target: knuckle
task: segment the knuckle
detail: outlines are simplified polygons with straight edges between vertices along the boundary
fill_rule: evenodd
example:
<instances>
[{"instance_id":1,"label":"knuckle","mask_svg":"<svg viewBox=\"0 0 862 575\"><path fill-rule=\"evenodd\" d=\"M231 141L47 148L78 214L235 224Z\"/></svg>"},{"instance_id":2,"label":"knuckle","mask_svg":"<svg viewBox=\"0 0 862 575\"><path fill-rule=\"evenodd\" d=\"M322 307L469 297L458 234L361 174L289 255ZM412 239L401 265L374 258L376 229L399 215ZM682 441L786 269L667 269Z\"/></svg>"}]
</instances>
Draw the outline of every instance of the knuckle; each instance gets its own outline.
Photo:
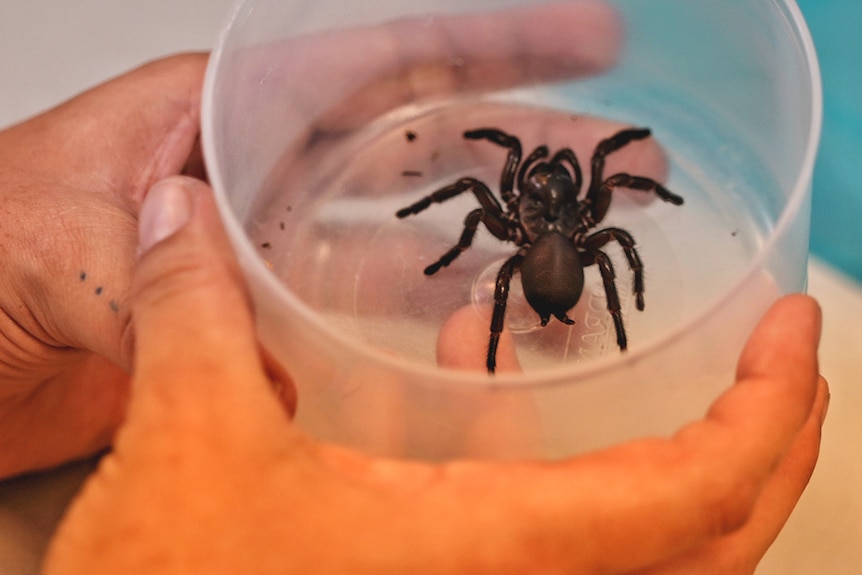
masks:
<instances>
[{"instance_id":1,"label":"knuckle","mask_svg":"<svg viewBox=\"0 0 862 575\"><path fill-rule=\"evenodd\" d=\"M725 535L736 531L746 525L751 517L758 497L762 487L761 483L752 477L742 477L735 480L727 480L715 485L709 486L706 491L703 504L706 517L710 518L711 530L715 536Z\"/></svg>"},{"instance_id":2,"label":"knuckle","mask_svg":"<svg viewBox=\"0 0 862 575\"><path fill-rule=\"evenodd\" d=\"M142 304L156 304L160 301L186 297L198 297L189 294L199 294L205 291L216 291L223 295L238 291L241 298L247 299L240 272L236 263L222 254L203 251L194 246L184 244L180 233L153 247L149 253L140 260L132 292L133 307Z\"/></svg>"}]
</instances>

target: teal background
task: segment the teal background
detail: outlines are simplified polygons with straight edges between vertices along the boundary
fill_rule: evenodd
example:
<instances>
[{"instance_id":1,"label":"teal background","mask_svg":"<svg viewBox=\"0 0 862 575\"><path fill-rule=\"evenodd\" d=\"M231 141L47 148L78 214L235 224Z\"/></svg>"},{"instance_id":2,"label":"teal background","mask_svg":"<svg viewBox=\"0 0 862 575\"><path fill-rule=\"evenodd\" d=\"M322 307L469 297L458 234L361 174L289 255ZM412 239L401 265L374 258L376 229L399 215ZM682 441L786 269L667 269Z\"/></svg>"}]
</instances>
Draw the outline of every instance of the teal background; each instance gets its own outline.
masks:
<instances>
[{"instance_id":1,"label":"teal background","mask_svg":"<svg viewBox=\"0 0 862 575\"><path fill-rule=\"evenodd\" d=\"M824 117L823 136L815 170L813 193L811 249L814 254L840 269L858 281L862 281L862 171L862 0L798 0L814 39L823 75L824 101Z\"/></svg>"}]
</instances>

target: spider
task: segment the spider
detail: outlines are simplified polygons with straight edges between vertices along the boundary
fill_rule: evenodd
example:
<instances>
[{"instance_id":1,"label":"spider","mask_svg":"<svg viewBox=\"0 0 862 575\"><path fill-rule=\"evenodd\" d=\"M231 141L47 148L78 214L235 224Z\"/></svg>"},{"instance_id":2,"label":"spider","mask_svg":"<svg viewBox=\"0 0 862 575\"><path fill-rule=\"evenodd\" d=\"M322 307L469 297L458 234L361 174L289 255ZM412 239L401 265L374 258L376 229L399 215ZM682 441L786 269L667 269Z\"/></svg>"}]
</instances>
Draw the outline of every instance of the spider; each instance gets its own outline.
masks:
<instances>
[{"instance_id":1,"label":"spider","mask_svg":"<svg viewBox=\"0 0 862 575\"><path fill-rule=\"evenodd\" d=\"M460 240L434 263L425 268L424 273L430 276L449 264L470 247L480 223L498 240L518 245L518 251L506 260L497 274L486 364L489 373L495 373L497 348L503 328L511 278L519 271L526 300L538 314L544 328L553 317L568 325L575 323L567 314L580 299L584 286L584 267L598 265L606 295L608 311L614 322L617 344L622 352L628 347L612 261L601 248L615 240L622 248L634 277L633 289L637 310L644 310L643 266L631 234L624 229L610 227L591 232L607 215L614 188L625 188L654 193L661 199L675 205L683 205L683 199L652 179L623 173L604 178L605 157L634 141L648 138L652 133L646 128L624 129L599 142L592 155L590 184L583 199L579 199L584 178L577 157L570 148L560 149L548 161L549 149L544 145L539 146L521 163L522 147L519 139L497 128L487 127L467 131L462 135L469 140L486 140L509 150L500 181L501 204L486 184L476 178L464 177L396 212L398 219L418 214L435 203L442 203L464 192L472 192L481 206L467 214Z\"/></svg>"}]
</instances>

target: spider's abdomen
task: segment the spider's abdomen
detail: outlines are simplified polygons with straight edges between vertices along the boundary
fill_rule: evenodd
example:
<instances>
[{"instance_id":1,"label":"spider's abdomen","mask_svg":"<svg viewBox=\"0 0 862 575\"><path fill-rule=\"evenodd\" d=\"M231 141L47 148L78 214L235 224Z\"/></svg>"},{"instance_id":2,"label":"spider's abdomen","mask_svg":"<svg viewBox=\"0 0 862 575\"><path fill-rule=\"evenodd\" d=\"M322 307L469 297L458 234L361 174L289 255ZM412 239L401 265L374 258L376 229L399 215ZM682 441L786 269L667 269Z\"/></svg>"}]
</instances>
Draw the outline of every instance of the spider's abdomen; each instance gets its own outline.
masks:
<instances>
[{"instance_id":1,"label":"spider's abdomen","mask_svg":"<svg viewBox=\"0 0 862 575\"><path fill-rule=\"evenodd\" d=\"M543 326L547 323L552 315L562 321L566 320L566 314L580 299L584 285L584 270L576 247L570 237L556 232L549 232L538 237L526 254L520 268L521 279L525 296L528 302L541 318Z\"/></svg>"}]
</instances>

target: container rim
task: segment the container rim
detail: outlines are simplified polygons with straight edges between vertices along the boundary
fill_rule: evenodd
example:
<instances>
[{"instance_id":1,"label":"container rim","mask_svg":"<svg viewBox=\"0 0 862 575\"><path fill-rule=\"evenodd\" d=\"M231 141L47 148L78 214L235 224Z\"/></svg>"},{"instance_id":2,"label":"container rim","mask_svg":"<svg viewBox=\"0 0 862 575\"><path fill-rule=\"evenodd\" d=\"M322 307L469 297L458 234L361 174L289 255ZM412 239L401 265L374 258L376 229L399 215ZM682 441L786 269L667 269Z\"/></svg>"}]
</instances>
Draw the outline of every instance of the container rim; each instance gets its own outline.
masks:
<instances>
[{"instance_id":1,"label":"container rim","mask_svg":"<svg viewBox=\"0 0 862 575\"><path fill-rule=\"evenodd\" d=\"M673 330L650 339L624 356L607 356L581 364L565 364L527 373L500 373L491 378L483 372L471 372L420 364L406 359L389 355L353 338L345 336L325 322L320 321L318 314L285 287L265 265L231 208L219 162L215 138L215 111L214 94L222 61L225 57L224 48L237 22L249 9L254 0L236 0L223 27L209 61L204 82L201 109L201 133L202 147L210 181L222 219L247 279L251 273L260 281L259 289L276 298L281 305L289 306L310 329L382 367L398 371L419 381L427 381L433 377L437 385L446 387L470 385L479 388L529 388L550 386L569 383L634 363L681 338L693 328L721 310L750 282L773 252L779 239L787 230L806 201L810 188L821 135L823 99L820 69L813 40L806 22L795 0L770 0L783 12L803 54L811 89L811 113L802 160L788 200L763 246L741 274L735 283L697 313L678 324Z\"/></svg>"}]
</instances>

